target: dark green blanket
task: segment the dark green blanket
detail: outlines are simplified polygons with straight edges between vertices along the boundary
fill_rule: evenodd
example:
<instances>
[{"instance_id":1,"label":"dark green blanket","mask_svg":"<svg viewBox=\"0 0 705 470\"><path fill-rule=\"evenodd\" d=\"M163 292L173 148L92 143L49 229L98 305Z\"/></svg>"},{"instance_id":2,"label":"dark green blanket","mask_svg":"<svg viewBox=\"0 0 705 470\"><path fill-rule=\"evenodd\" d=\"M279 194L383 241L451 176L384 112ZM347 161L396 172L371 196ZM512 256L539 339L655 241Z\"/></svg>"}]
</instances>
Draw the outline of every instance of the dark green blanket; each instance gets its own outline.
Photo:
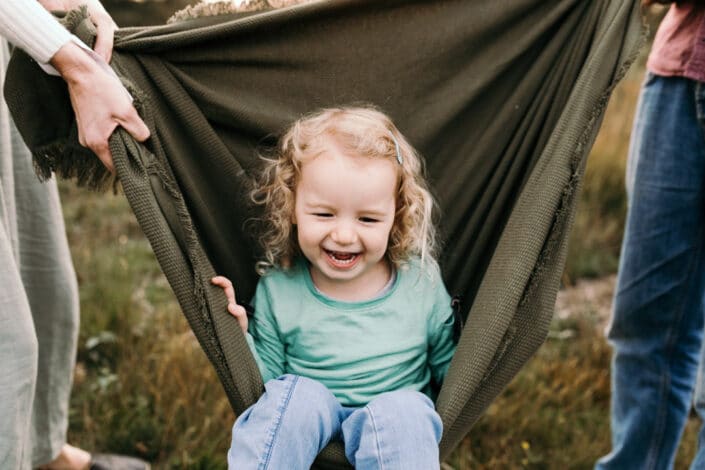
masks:
<instances>
[{"instance_id":1,"label":"dark green blanket","mask_svg":"<svg viewBox=\"0 0 705 470\"><path fill-rule=\"evenodd\" d=\"M599 126L609 94L635 54L642 33L637 0L517 0L431 1L351 0L323 2L251 15L200 19L163 27L119 30L112 66L126 79L153 134L145 146L136 144L123 130L114 135L110 144L123 188L196 335L216 369L236 413L255 402L262 389L260 376L235 320L226 313L223 293L208 282L216 272L233 278L240 298L249 298L255 285L254 258L256 248L243 223L250 214L244 191L250 174L258 168L256 150L304 112L327 106L371 102L385 110L426 158L431 183L441 205L440 225L445 247L440 261L449 291L462 296L467 323L437 403L445 428L440 454L445 457L546 337L565 256L565 247L585 159ZM27 56L15 53L4 90L15 119L44 174L52 170L98 184L103 176L95 158L79 146L64 83L43 74ZM343 463L340 447L329 447L319 461L323 466Z\"/></svg>"}]
</instances>

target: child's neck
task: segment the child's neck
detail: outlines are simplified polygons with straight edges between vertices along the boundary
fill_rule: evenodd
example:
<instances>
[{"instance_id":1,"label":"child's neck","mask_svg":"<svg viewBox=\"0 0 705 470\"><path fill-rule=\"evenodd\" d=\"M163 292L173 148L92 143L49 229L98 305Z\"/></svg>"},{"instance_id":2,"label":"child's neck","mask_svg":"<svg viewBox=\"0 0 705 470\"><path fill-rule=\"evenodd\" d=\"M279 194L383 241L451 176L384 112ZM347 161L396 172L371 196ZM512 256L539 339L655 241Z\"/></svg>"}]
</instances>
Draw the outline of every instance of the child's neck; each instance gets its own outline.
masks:
<instances>
[{"instance_id":1,"label":"child's neck","mask_svg":"<svg viewBox=\"0 0 705 470\"><path fill-rule=\"evenodd\" d=\"M324 277L314 269L308 268L314 285L320 293L332 299L347 302L361 302L374 299L387 287L393 275L393 270L390 264L387 260L383 260L374 270L361 277L350 280L342 280L338 281L329 279Z\"/></svg>"}]
</instances>

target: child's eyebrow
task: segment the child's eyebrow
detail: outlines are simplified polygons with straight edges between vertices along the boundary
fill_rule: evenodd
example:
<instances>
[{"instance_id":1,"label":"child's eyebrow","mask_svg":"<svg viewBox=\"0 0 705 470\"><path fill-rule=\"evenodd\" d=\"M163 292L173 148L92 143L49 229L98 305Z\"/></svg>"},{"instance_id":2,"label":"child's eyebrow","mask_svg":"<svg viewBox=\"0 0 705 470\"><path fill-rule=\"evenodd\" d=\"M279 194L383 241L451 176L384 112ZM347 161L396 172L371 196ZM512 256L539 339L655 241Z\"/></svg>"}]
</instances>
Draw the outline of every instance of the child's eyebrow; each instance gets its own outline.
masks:
<instances>
[{"instance_id":1,"label":"child's eyebrow","mask_svg":"<svg viewBox=\"0 0 705 470\"><path fill-rule=\"evenodd\" d=\"M329 210L329 211L334 209L332 205L319 201L310 201L304 200L304 209L307 210Z\"/></svg>"},{"instance_id":2,"label":"child's eyebrow","mask_svg":"<svg viewBox=\"0 0 705 470\"><path fill-rule=\"evenodd\" d=\"M383 216L387 214L387 211L380 209L364 209L366 210L359 211L360 215L366 215Z\"/></svg>"}]
</instances>

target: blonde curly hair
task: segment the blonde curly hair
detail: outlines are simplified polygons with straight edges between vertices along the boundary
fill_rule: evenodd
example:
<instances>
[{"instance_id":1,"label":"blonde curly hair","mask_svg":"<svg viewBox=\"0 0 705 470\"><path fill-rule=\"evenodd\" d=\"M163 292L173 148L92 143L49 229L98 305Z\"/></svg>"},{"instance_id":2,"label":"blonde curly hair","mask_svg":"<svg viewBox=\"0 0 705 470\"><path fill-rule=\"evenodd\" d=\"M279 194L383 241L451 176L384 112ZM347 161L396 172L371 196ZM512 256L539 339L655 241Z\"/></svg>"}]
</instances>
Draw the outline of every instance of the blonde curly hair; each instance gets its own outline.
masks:
<instances>
[{"instance_id":1,"label":"blonde curly hair","mask_svg":"<svg viewBox=\"0 0 705 470\"><path fill-rule=\"evenodd\" d=\"M390 233L386 257L397 268L414 256L435 262L437 243L436 231L432 219L435 202L424 179L424 166L421 158L396 127L388 116L372 106L358 107L328 108L303 117L295 122L280 139L279 144L273 157L264 159L264 167L261 177L256 181L251 196L254 203L263 207L264 211L259 239L263 249L264 260L257 263L257 273L263 274L272 268L288 269L300 251L292 221L295 206L296 188L304 162L323 153L334 145L348 155L363 158L375 158L392 159L398 168L398 187L394 222Z\"/></svg>"}]
</instances>

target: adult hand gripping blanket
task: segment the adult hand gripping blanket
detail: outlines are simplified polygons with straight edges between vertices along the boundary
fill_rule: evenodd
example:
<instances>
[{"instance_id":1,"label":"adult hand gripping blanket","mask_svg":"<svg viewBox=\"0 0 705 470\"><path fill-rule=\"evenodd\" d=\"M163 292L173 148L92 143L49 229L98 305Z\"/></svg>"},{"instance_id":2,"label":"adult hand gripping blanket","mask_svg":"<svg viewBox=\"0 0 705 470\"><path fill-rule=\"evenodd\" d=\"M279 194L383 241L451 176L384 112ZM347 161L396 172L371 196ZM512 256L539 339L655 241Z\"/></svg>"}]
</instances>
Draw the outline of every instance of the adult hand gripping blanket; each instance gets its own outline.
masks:
<instances>
[{"instance_id":1,"label":"adult hand gripping blanket","mask_svg":"<svg viewBox=\"0 0 705 470\"><path fill-rule=\"evenodd\" d=\"M129 89L153 136L141 145L120 129L109 140L118 178L193 331L214 366L236 414L256 402L263 389L261 377L236 320L227 313L225 296L209 282L215 272L232 278L241 299L250 298L257 280L254 268L257 249L245 222L256 214L247 201L248 180L258 169L258 150L303 113L330 106L372 103L388 113L426 160L429 179L440 204L440 225L445 247L440 262L449 292L461 296L466 324L436 404L445 428L439 451L444 459L507 383L545 340L565 259L567 238L587 155L599 127L609 95L637 53L643 33L638 0L343 0L317 2L271 11L194 19L164 26L118 30L112 66ZM64 81L44 74L30 58L16 50L6 77L5 96L15 120L34 157L39 174L78 178L79 184L99 186L110 179L91 152L80 146ZM317 468L348 468L341 445L333 442L318 456ZM91 26L79 12L69 12L67 23L81 38L90 39Z\"/></svg>"}]
</instances>

